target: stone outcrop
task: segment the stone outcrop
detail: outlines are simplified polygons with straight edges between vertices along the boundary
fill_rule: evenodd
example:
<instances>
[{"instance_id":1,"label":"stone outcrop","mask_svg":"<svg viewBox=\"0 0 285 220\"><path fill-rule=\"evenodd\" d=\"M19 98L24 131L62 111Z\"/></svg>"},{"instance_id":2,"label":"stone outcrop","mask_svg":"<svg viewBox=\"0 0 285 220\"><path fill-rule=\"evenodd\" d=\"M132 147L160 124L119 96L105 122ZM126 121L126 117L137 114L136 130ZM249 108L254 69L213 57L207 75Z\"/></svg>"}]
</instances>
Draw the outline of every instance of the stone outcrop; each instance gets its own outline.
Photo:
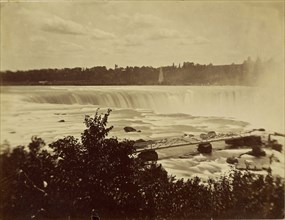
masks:
<instances>
[{"instance_id":1,"label":"stone outcrop","mask_svg":"<svg viewBox=\"0 0 285 220\"><path fill-rule=\"evenodd\" d=\"M140 153L139 153L138 157L144 161L144 162L151 161L157 161L158 159L158 155L156 151L152 149L147 149L149 150L145 150Z\"/></svg>"},{"instance_id":2,"label":"stone outcrop","mask_svg":"<svg viewBox=\"0 0 285 220\"><path fill-rule=\"evenodd\" d=\"M199 153L201 153L210 154L212 151L212 147L211 143L207 142L206 143L202 143L198 144L198 148L197 149Z\"/></svg>"},{"instance_id":3,"label":"stone outcrop","mask_svg":"<svg viewBox=\"0 0 285 220\"><path fill-rule=\"evenodd\" d=\"M134 147L139 148L143 148L153 144L155 144L155 142L151 140L146 140L148 141L141 139L139 139L135 141L134 146Z\"/></svg>"},{"instance_id":4,"label":"stone outcrop","mask_svg":"<svg viewBox=\"0 0 285 220\"><path fill-rule=\"evenodd\" d=\"M282 151L283 145L278 143L273 143L271 146L272 149L280 152Z\"/></svg>"},{"instance_id":5,"label":"stone outcrop","mask_svg":"<svg viewBox=\"0 0 285 220\"><path fill-rule=\"evenodd\" d=\"M136 132L137 130L132 127L128 126L126 127L124 127L124 131L127 132Z\"/></svg>"},{"instance_id":6,"label":"stone outcrop","mask_svg":"<svg viewBox=\"0 0 285 220\"><path fill-rule=\"evenodd\" d=\"M229 145L237 147L242 146L252 147L255 146L261 146L262 144L261 138L260 136L256 136L252 135L253 136L248 136L235 138L227 140L225 140L225 143Z\"/></svg>"},{"instance_id":7,"label":"stone outcrop","mask_svg":"<svg viewBox=\"0 0 285 220\"><path fill-rule=\"evenodd\" d=\"M249 154L256 157L265 156L266 156L266 152L262 149L261 148L260 146L253 146L252 149L253 150L248 153Z\"/></svg>"},{"instance_id":8,"label":"stone outcrop","mask_svg":"<svg viewBox=\"0 0 285 220\"><path fill-rule=\"evenodd\" d=\"M237 164L239 162L237 158L235 157L228 157L226 161L227 163L232 164Z\"/></svg>"},{"instance_id":9,"label":"stone outcrop","mask_svg":"<svg viewBox=\"0 0 285 220\"><path fill-rule=\"evenodd\" d=\"M208 138L215 138L217 135L215 131L211 131L207 133Z\"/></svg>"},{"instance_id":10,"label":"stone outcrop","mask_svg":"<svg viewBox=\"0 0 285 220\"><path fill-rule=\"evenodd\" d=\"M207 134L203 133L202 134L201 132L200 137L202 140L206 140L208 138Z\"/></svg>"}]
</instances>

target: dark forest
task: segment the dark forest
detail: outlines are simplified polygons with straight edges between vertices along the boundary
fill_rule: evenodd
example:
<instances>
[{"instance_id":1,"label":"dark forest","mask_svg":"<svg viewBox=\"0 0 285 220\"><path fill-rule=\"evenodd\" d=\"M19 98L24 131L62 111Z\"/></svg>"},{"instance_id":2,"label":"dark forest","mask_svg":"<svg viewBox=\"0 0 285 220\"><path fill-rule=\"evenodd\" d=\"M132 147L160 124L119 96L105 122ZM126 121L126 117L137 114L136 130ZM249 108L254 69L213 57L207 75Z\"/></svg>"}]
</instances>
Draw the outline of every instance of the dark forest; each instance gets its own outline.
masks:
<instances>
[{"instance_id":1,"label":"dark forest","mask_svg":"<svg viewBox=\"0 0 285 220\"><path fill-rule=\"evenodd\" d=\"M196 64L192 62L184 62L183 64L173 65L156 68L150 66L134 67L130 67L128 66L124 68L117 65L113 68L108 69L104 66L98 66L90 68L84 68L78 67L74 68L52 69L38 69L22 71L5 71L0 74L0 78L2 85L156 85L160 84L165 85L256 85L259 79L264 73L268 71L273 62L272 60L262 62L258 57L254 62L250 57L241 64L221 65L216 65L210 64L206 65ZM161 71L163 74L163 80L159 82L159 75Z\"/></svg>"}]
</instances>

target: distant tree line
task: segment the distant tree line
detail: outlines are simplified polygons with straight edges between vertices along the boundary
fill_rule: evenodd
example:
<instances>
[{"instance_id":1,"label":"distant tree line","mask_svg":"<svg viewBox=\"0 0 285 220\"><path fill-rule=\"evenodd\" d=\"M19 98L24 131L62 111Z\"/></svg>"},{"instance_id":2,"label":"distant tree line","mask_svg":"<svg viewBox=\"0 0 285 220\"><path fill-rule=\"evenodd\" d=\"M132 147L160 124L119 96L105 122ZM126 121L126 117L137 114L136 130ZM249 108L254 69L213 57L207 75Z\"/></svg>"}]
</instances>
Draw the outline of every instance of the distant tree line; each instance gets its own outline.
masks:
<instances>
[{"instance_id":1,"label":"distant tree line","mask_svg":"<svg viewBox=\"0 0 285 220\"><path fill-rule=\"evenodd\" d=\"M272 62L271 60L262 63L259 57L256 61L252 61L250 57L241 64L221 65L205 65L195 64L192 62L184 62L183 64L167 66L156 68L148 66L138 67L129 67L123 68L116 65L114 69L108 69L104 66L98 66L90 68L82 68L78 67L74 68L52 69L39 69L23 71L5 71L0 73L0 78L2 85L37 85L41 84L54 85L157 85L160 69L162 69L164 81L160 84L171 85L254 85L262 74L266 71Z\"/></svg>"},{"instance_id":2,"label":"distant tree line","mask_svg":"<svg viewBox=\"0 0 285 220\"><path fill-rule=\"evenodd\" d=\"M42 138L34 137L28 147L20 146L11 149L7 148L1 151L0 158L0 219L14 219L87 219L92 209L97 210L102 219L205 219L218 218L231 219L238 218L247 219L251 218L258 219L284 218L284 179L272 176L270 172L266 176L234 170L227 176L222 176L218 179L209 179L206 183L197 177L187 180L180 179L176 180L173 176L169 176L162 166L155 162L145 162L135 155L134 141L119 141L115 138L106 138L112 127L106 127L110 110L104 115L96 113L94 117L86 116L85 121L86 128L81 135L81 142L70 135L46 146Z\"/></svg>"}]
</instances>

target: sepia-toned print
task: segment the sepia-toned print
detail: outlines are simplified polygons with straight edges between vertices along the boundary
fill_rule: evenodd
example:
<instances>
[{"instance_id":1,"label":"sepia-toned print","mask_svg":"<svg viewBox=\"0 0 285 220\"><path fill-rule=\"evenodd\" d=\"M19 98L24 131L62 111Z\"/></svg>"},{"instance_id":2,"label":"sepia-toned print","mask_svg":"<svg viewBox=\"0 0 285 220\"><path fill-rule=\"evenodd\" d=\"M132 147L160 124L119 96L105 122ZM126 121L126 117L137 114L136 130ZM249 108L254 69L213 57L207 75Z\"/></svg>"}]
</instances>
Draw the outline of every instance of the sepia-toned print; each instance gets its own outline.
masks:
<instances>
[{"instance_id":1,"label":"sepia-toned print","mask_svg":"<svg viewBox=\"0 0 285 220\"><path fill-rule=\"evenodd\" d=\"M0 111L0 220L40 219L77 220L122 219L154 220L166 219L284 219L284 171L285 118L284 75L284 1L86 1L0 1L1 36L0 65Z\"/></svg>"}]
</instances>

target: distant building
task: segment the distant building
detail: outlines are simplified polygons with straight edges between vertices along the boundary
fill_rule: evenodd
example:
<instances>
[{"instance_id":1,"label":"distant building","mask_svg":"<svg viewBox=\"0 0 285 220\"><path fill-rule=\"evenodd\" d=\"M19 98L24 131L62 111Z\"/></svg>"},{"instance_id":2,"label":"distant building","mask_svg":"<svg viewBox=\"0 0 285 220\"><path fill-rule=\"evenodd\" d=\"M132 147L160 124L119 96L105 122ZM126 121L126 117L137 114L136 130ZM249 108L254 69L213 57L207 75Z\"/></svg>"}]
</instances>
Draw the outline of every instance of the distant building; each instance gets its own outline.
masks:
<instances>
[{"instance_id":1,"label":"distant building","mask_svg":"<svg viewBox=\"0 0 285 220\"><path fill-rule=\"evenodd\" d=\"M48 81L38 81L39 84L44 85L48 84Z\"/></svg>"}]
</instances>

